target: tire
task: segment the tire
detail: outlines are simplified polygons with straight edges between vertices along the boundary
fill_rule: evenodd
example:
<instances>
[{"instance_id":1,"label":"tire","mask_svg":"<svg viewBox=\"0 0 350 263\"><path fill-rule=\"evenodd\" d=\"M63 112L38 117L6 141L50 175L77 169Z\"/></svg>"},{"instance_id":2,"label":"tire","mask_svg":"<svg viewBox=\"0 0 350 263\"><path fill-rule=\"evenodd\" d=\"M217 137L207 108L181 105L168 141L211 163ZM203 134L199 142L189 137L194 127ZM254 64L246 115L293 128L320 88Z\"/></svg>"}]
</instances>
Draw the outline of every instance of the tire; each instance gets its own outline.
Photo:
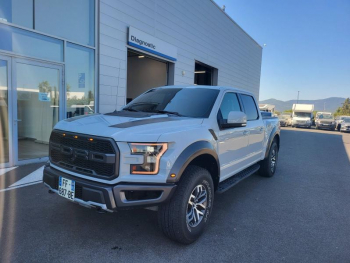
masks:
<instances>
[{"instance_id":1,"label":"tire","mask_svg":"<svg viewBox=\"0 0 350 263\"><path fill-rule=\"evenodd\" d=\"M260 165L259 174L264 177L271 177L275 174L278 161L278 147L276 142L275 139L271 145L268 155L264 160L260 162Z\"/></svg>"},{"instance_id":2,"label":"tire","mask_svg":"<svg viewBox=\"0 0 350 263\"><path fill-rule=\"evenodd\" d=\"M208 224L213 205L214 197L214 187L211 175L206 169L196 166L191 165L186 169L174 194L169 202L159 208L158 215L158 223L163 233L170 239L183 244L190 244L197 240L204 231ZM193 205L189 204L196 202L194 196L201 193L206 195L206 200L203 204L207 207L205 209L200 205L200 201L203 201L204 196L197 201L197 211L203 212L203 215L195 213L196 209L193 209ZM187 220L188 216L192 218L191 220Z\"/></svg>"}]
</instances>

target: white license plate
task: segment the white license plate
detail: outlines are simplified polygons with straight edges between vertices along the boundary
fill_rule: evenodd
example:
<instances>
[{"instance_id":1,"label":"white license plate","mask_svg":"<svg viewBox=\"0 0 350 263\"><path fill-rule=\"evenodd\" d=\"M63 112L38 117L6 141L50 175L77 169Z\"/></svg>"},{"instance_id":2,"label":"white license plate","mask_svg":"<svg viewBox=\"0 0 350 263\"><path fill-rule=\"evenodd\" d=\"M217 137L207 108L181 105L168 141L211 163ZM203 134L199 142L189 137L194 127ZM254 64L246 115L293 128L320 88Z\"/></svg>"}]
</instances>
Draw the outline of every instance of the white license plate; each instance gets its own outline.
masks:
<instances>
[{"instance_id":1,"label":"white license plate","mask_svg":"<svg viewBox=\"0 0 350 263\"><path fill-rule=\"evenodd\" d=\"M73 201L75 196L75 181L73 180L67 179L63 177L59 177L59 184L58 191L59 195L64 197L68 199Z\"/></svg>"}]
</instances>

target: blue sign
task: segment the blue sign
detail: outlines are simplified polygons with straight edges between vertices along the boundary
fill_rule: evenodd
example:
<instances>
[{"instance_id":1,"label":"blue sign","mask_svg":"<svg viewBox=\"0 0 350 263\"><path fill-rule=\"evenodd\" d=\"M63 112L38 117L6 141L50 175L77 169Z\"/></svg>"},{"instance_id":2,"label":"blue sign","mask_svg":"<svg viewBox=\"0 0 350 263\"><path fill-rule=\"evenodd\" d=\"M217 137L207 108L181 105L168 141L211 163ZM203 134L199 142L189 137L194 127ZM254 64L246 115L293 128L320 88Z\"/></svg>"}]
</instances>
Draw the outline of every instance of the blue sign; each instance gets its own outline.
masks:
<instances>
[{"instance_id":1,"label":"blue sign","mask_svg":"<svg viewBox=\"0 0 350 263\"><path fill-rule=\"evenodd\" d=\"M85 73L79 73L78 76L79 88L85 88Z\"/></svg>"},{"instance_id":2,"label":"blue sign","mask_svg":"<svg viewBox=\"0 0 350 263\"><path fill-rule=\"evenodd\" d=\"M49 102L51 101L50 94L50 93L39 92L38 95L39 93L39 101L45 101Z\"/></svg>"}]
</instances>

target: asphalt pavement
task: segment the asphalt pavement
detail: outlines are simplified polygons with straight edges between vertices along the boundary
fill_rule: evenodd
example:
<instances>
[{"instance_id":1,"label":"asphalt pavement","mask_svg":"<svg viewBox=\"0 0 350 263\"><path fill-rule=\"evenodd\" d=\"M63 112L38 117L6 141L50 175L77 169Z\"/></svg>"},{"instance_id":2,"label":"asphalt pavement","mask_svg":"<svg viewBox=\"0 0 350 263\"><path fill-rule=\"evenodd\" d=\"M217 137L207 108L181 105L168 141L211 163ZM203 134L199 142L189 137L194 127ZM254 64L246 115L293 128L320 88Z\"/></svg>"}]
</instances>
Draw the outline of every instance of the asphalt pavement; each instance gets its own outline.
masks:
<instances>
[{"instance_id":1,"label":"asphalt pavement","mask_svg":"<svg viewBox=\"0 0 350 263\"><path fill-rule=\"evenodd\" d=\"M350 134L302 129L282 128L281 147L277 172L273 178L263 178L257 175L251 176L223 194L215 196L214 206L209 228L197 242L188 246L177 244L164 237L158 228L156 212L148 210L131 210L110 214L101 214L72 203L54 194L48 194L47 189L41 183L14 189L0 191L0 262L190 262L350 262ZM30 172L39 168L42 164L24 166L0 175L0 185L4 190Z\"/></svg>"}]
</instances>

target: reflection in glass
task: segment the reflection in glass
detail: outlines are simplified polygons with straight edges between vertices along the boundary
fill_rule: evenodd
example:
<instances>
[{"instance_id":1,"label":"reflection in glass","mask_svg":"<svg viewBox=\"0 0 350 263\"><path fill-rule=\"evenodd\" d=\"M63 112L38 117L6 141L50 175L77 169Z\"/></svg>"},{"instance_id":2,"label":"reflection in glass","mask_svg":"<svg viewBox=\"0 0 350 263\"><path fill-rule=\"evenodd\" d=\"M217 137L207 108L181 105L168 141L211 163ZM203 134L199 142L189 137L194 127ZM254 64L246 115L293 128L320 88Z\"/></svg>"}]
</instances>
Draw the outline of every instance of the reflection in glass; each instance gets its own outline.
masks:
<instances>
[{"instance_id":1,"label":"reflection in glass","mask_svg":"<svg viewBox=\"0 0 350 263\"><path fill-rule=\"evenodd\" d=\"M52 35L64 38L86 45L94 46L94 42L95 32L94 27L95 15L94 0L49 0L35 0L35 29Z\"/></svg>"},{"instance_id":2,"label":"reflection in glass","mask_svg":"<svg viewBox=\"0 0 350 263\"><path fill-rule=\"evenodd\" d=\"M95 93L94 90L95 86L94 61L94 50L69 43L67 43L66 56L66 81L67 103L67 118L82 115L94 113L94 97Z\"/></svg>"},{"instance_id":3,"label":"reflection in glass","mask_svg":"<svg viewBox=\"0 0 350 263\"><path fill-rule=\"evenodd\" d=\"M53 127L58 122L59 106L59 70L45 67L21 63L17 63L16 67L17 75L17 107L18 143L18 160L38 158L48 156L48 147L49 137Z\"/></svg>"},{"instance_id":4,"label":"reflection in glass","mask_svg":"<svg viewBox=\"0 0 350 263\"><path fill-rule=\"evenodd\" d=\"M55 39L45 36L24 30L6 25L0 23L0 48L7 51L14 52L18 54L32 57L36 57L47 60L59 61L63 61L63 41Z\"/></svg>"},{"instance_id":5,"label":"reflection in glass","mask_svg":"<svg viewBox=\"0 0 350 263\"><path fill-rule=\"evenodd\" d=\"M8 116L8 68L7 61L1 60L0 61L0 164L3 163L9 162L9 137Z\"/></svg>"},{"instance_id":6,"label":"reflection in glass","mask_svg":"<svg viewBox=\"0 0 350 263\"><path fill-rule=\"evenodd\" d=\"M3 21L11 23L32 29L33 29L33 0L1 0L0 3L0 21Z\"/></svg>"}]
</instances>

